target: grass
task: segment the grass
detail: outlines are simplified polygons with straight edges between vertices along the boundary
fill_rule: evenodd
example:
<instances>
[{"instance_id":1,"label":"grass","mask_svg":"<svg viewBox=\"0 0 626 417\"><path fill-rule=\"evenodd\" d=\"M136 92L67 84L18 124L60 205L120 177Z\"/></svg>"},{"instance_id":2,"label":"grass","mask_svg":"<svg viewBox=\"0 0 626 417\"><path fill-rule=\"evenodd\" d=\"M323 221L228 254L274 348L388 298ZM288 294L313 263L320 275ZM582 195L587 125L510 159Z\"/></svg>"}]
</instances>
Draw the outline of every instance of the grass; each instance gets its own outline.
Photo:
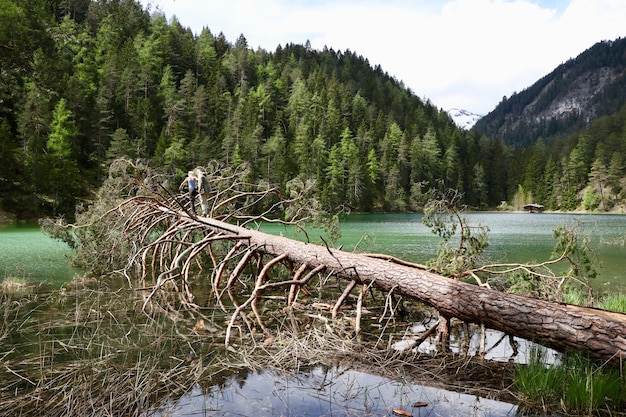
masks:
<instances>
[{"instance_id":1,"label":"grass","mask_svg":"<svg viewBox=\"0 0 626 417\"><path fill-rule=\"evenodd\" d=\"M36 285L29 283L26 279L15 277L9 276L4 279L0 284L0 293L5 294L23 295L29 293L34 293Z\"/></svg>"},{"instance_id":2,"label":"grass","mask_svg":"<svg viewBox=\"0 0 626 417\"><path fill-rule=\"evenodd\" d=\"M558 382L559 376L555 369L551 367L546 367L546 350L538 345L531 347L529 363L526 365L517 365L515 375L515 383L520 392L533 403L540 404L552 403L558 395Z\"/></svg>"},{"instance_id":3,"label":"grass","mask_svg":"<svg viewBox=\"0 0 626 417\"><path fill-rule=\"evenodd\" d=\"M547 412L559 412L574 415L597 415L601 410L612 416L626 409L626 382L622 370L606 364L598 364L582 353L564 354L559 363L548 364L545 347L536 346L531 349L529 363L516 365L514 379L515 385L524 399L526 405L535 408L540 408ZM606 297L598 304L598 308L611 311L626 313L626 294L614 294ZM569 288L564 294L564 301L571 304L584 305L587 301L587 294L577 288Z\"/></svg>"},{"instance_id":4,"label":"grass","mask_svg":"<svg viewBox=\"0 0 626 417\"><path fill-rule=\"evenodd\" d=\"M541 347L534 347L531 352L529 364L525 365L517 365L514 379L516 386L525 399L525 403L533 407L540 407L546 412L564 412L570 415L593 415L602 410L610 414L614 414L623 410L626 397L626 388L624 379L620 370L604 364L598 364L582 353L564 355L560 363L546 365L546 350Z\"/></svg>"},{"instance_id":5,"label":"grass","mask_svg":"<svg viewBox=\"0 0 626 417\"><path fill-rule=\"evenodd\" d=\"M576 287L569 287L564 290L563 295L563 301L570 304L579 305L588 305L589 299L588 293L580 288Z\"/></svg>"},{"instance_id":6,"label":"grass","mask_svg":"<svg viewBox=\"0 0 626 417\"><path fill-rule=\"evenodd\" d=\"M604 298L601 302L598 307L603 309L617 312L626 313L626 294L613 294L615 295L610 295Z\"/></svg>"}]
</instances>

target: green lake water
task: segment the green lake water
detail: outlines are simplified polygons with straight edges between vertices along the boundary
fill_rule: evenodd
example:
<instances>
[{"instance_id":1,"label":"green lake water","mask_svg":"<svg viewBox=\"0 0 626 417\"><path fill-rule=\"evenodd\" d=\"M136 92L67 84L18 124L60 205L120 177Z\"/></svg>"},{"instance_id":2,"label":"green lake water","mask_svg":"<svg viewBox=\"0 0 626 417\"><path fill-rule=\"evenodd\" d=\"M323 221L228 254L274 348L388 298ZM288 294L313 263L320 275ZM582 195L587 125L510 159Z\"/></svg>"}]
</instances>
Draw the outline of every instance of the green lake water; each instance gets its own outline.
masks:
<instances>
[{"instance_id":1,"label":"green lake water","mask_svg":"<svg viewBox=\"0 0 626 417\"><path fill-rule=\"evenodd\" d=\"M470 225L483 225L489 227L489 246L485 254L490 263L501 262L515 263L540 262L548 259L556 242L553 236L553 230L557 225L576 226L580 235L588 235L600 263L600 276L591 284L604 291L620 291L626 288L626 215L611 215L500 213L464 213ZM435 256L440 239L421 223L422 214L352 214L340 217L341 237L338 243L344 250L381 253L420 263L424 263ZM67 245L42 233L36 225L0 227L0 278L13 276L39 282L59 284L70 280L77 271L68 265L67 256L72 251ZM294 236L292 229L272 224L265 224L261 229L270 233ZM313 230L308 233L312 242L322 244L320 231ZM295 237L304 240L304 235L300 234Z\"/></svg>"},{"instance_id":2,"label":"green lake water","mask_svg":"<svg viewBox=\"0 0 626 417\"><path fill-rule=\"evenodd\" d=\"M518 263L541 262L548 260L556 243L553 232L558 225L576 228L580 236L588 236L599 263L599 277L591 283L594 287L603 291L626 291L626 215L574 214L553 214L507 213L490 212L486 213L463 213L470 226L482 225L489 227L489 246L485 253L488 263ZM338 243L344 250L381 253L395 256L408 261L423 263L436 256L438 244L442 241L429 228L422 224L422 214L351 214L340 218L341 238ZM292 230L272 224L263 226L263 230L272 233L281 233L287 236L293 236ZM319 230L308 233L312 243L321 243ZM304 239L300 233L297 238Z\"/></svg>"},{"instance_id":3,"label":"green lake water","mask_svg":"<svg viewBox=\"0 0 626 417\"><path fill-rule=\"evenodd\" d=\"M78 271L69 266L68 256L73 252L66 243L50 238L41 231L38 225L11 225L0 227L0 280L9 277L23 279L32 282L46 283L54 286L58 286L70 280Z\"/></svg>"}]
</instances>

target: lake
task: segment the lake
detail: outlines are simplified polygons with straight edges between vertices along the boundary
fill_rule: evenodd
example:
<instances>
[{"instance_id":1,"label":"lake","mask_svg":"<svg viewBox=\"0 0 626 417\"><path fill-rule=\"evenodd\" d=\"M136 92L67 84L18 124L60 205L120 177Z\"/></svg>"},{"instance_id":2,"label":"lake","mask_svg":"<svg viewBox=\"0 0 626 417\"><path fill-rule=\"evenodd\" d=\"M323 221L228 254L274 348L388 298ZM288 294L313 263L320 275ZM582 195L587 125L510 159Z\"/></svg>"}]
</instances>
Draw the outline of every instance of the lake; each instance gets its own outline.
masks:
<instances>
[{"instance_id":1,"label":"lake","mask_svg":"<svg viewBox=\"0 0 626 417\"><path fill-rule=\"evenodd\" d=\"M556 226L561 225L578 228L579 234L588 236L600 262L600 277L591 283L596 290L609 291L626 291L626 215L574 214L481 212L463 214L471 227L481 225L489 227L489 246L484 254L490 262L520 263L539 262L548 260L556 242L553 233ZM344 250L351 251L358 245L357 251L381 253L398 257L412 262L423 263L436 256L438 243L442 240L432 233L429 228L422 224L423 214L352 214L340 217L341 237L339 243ZM293 236L290 229L272 224L262 227L265 231ZM312 232L309 236L314 243L321 243L317 235Z\"/></svg>"},{"instance_id":2,"label":"lake","mask_svg":"<svg viewBox=\"0 0 626 417\"><path fill-rule=\"evenodd\" d=\"M70 267L68 257L73 251L63 242L50 238L41 231L38 225L32 224L16 225L0 226L0 280L9 277L22 279L32 282L46 283L57 287L70 280L78 270Z\"/></svg>"},{"instance_id":3,"label":"lake","mask_svg":"<svg viewBox=\"0 0 626 417\"><path fill-rule=\"evenodd\" d=\"M489 227L489 246L484 255L492 262L522 263L548 260L556 242L553 236L553 229L558 225L578 226L581 235L588 235L601 263L600 276L593 284L595 288L612 290L626 290L626 215L577 214L490 213L464 213L470 225L483 225ZM340 225L342 237L338 243L344 250L351 251L358 245L357 251L383 253L413 262L424 263L435 256L440 238L431 233L430 229L421 223L422 214L351 214L340 217ZM72 278L77 271L68 265L67 256L72 251L65 243L47 237L36 225L0 226L0 274L25 278L32 281L45 282L58 285ZM293 236L293 229L271 224L263 226L262 230L272 233ZM320 231L310 231L310 238L315 243L322 243L319 237ZM300 233L296 238L304 239Z\"/></svg>"},{"instance_id":4,"label":"lake","mask_svg":"<svg viewBox=\"0 0 626 417\"><path fill-rule=\"evenodd\" d=\"M277 416L285 415L338 416L392 415L391 409L398 407L412 411L414 415L460 416L469 415L497 416L530 415L516 405L411 382L389 379L351 368L318 366L311 368L285 372L273 369L244 373L235 372L211 388L195 386L159 409L157 416L205 416L240 415ZM626 269L626 215L598 215L503 213L466 213L469 225L484 225L489 227L489 246L486 255L492 262L526 262L547 260L554 246L553 229L558 225L578 225L581 233L589 236L603 266L595 287L608 291L619 291L626 287L626 279L623 273ZM344 250L366 252L384 253L415 262L423 263L435 256L440 239L421 223L422 216L418 214L354 214L340 217L342 237L338 243ZM0 268L5 277L24 278L31 281L48 283L57 287L70 280L78 271L68 266L67 257L72 251L65 244L47 237L35 225L0 227ZM486 358L506 362L512 353L507 343L494 344L501 335L488 332L486 345L492 349ZM292 236L292 230L274 225L264 225L263 230ZM310 231L312 241L321 242L318 231ZM417 402L426 402L425 408L411 408ZM528 352L522 349L519 357L527 357ZM53 311L60 304L54 303Z\"/></svg>"}]
</instances>

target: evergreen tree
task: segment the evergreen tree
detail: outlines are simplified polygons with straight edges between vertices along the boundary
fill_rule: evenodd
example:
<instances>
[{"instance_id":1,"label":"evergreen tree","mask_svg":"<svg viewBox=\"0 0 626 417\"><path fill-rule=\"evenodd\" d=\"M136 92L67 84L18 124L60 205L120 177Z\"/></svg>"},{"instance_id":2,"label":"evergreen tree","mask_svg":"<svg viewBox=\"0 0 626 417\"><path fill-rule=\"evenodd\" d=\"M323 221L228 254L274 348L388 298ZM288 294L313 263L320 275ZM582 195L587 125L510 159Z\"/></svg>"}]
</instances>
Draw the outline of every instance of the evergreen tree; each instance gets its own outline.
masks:
<instances>
[{"instance_id":1,"label":"evergreen tree","mask_svg":"<svg viewBox=\"0 0 626 417\"><path fill-rule=\"evenodd\" d=\"M71 198L82 195L82 182L97 188L110 160L117 156L140 157L179 176L189 166L204 165L213 159L225 164L248 163L251 182L265 181L282 187L296 177L305 182L316 181L316 196L330 208L401 211L420 208L427 193L440 179L463 195L464 203L479 207L492 207L512 198L520 185L550 209L577 209L587 189L599 193L605 206L620 204L625 197L624 160L626 153L626 109L598 120L582 133L542 140L537 132L558 128L548 121L539 126L520 126L514 134L539 138L533 147L515 149L488 137L456 128L445 112L420 99L377 66L372 69L366 59L348 51L315 51L305 45L289 44L272 52L250 49L243 33L231 45L222 33L214 36L207 27L196 37L175 18L170 23L161 12L149 14L135 1L91 2L84 0L48 4L39 0L0 0L0 132L3 149L1 172L20 172L24 179L21 194L29 197L28 206L72 214ZM16 202L20 199L2 194L2 200ZM39 204L46 201L55 201L54 208ZM52 193L51 172L58 186Z\"/></svg>"},{"instance_id":2,"label":"evergreen tree","mask_svg":"<svg viewBox=\"0 0 626 417\"><path fill-rule=\"evenodd\" d=\"M534 195L538 198L541 193L538 193L540 186L540 179L542 175L542 163L539 157L536 152L532 151L530 157L524 171L524 181L523 183L524 189L528 191Z\"/></svg>"},{"instance_id":3,"label":"evergreen tree","mask_svg":"<svg viewBox=\"0 0 626 417\"><path fill-rule=\"evenodd\" d=\"M344 161L345 169L345 178L346 190L345 201L351 208L356 209L360 207L360 201L363 195L363 190L365 186L363 164L361 161L358 149L352 136L350 129L346 127L342 135L341 144L341 154Z\"/></svg>"},{"instance_id":4,"label":"evergreen tree","mask_svg":"<svg viewBox=\"0 0 626 417\"><path fill-rule=\"evenodd\" d=\"M612 154L608 170L608 178L607 178L610 189L614 199L618 198L620 194L624 189L624 158L620 152L617 151Z\"/></svg>"},{"instance_id":5,"label":"evergreen tree","mask_svg":"<svg viewBox=\"0 0 626 417\"><path fill-rule=\"evenodd\" d=\"M281 174L285 169L285 157L284 153L285 149L286 141L281 129L276 129L274 134L268 139L262 147L262 154L264 155L266 162L266 167L265 178L269 184L276 184L285 185L287 178L283 178Z\"/></svg>"},{"instance_id":6,"label":"evergreen tree","mask_svg":"<svg viewBox=\"0 0 626 417\"><path fill-rule=\"evenodd\" d=\"M423 137L415 137L412 142L410 150L411 172L411 183L433 184L437 178L441 178L441 153L433 127L429 127Z\"/></svg>"},{"instance_id":7,"label":"evergreen tree","mask_svg":"<svg viewBox=\"0 0 626 417\"><path fill-rule=\"evenodd\" d=\"M341 154L341 147L338 145L334 145L329 153L326 180L323 185L323 198L322 202L324 206L328 208L331 212L340 210L344 200L345 192L345 171L345 162Z\"/></svg>"},{"instance_id":8,"label":"evergreen tree","mask_svg":"<svg viewBox=\"0 0 626 417\"><path fill-rule=\"evenodd\" d=\"M48 186L46 156L46 145L48 138L48 134L52 118L52 111L48 93L33 82L29 82L25 87L26 91L26 97L18 115L18 131L22 141L22 159L24 164L23 191L31 196L30 206L35 208L39 205L36 200L36 196L39 190L44 190Z\"/></svg>"},{"instance_id":9,"label":"evergreen tree","mask_svg":"<svg viewBox=\"0 0 626 417\"><path fill-rule=\"evenodd\" d=\"M20 191L20 179L22 175L18 158L19 156L19 147L15 135L6 119L0 123L0 194L4 196L18 196ZM10 202L5 200L4 205L8 206Z\"/></svg>"},{"instance_id":10,"label":"evergreen tree","mask_svg":"<svg viewBox=\"0 0 626 417\"><path fill-rule=\"evenodd\" d=\"M133 159L137 157L137 153L126 130L127 129L119 128L111 135L110 145L106 152L106 160L108 165L116 159L125 157Z\"/></svg>"},{"instance_id":11,"label":"evergreen tree","mask_svg":"<svg viewBox=\"0 0 626 417\"><path fill-rule=\"evenodd\" d=\"M591 190L599 195L599 206L606 207L608 202L607 187L609 180L609 173L605 163L602 159L601 155L599 155L592 164L589 175Z\"/></svg>"},{"instance_id":12,"label":"evergreen tree","mask_svg":"<svg viewBox=\"0 0 626 417\"><path fill-rule=\"evenodd\" d=\"M537 200L540 204L544 205L547 210L558 210L557 197L558 192L557 185L559 184L558 177L557 167L554 159L550 156L544 170L537 193Z\"/></svg>"},{"instance_id":13,"label":"evergreen tree","mask_svg":"<svg viewBox=\"0 0 626 417\"><path fill-rule=\"evenodd\" d=\"M62 97L57 103L54 109L49 136L46 146L53 156L61 161L70 159L72 156L72 151L71 142L73 138L77 133L74 123L72 114L70 110L66 108L66 100Z\"/></svg>"},{"instance_id":14,"label":"evergreen tree","mask_svg":"<svg viewBox=\"0 0 626 417\"><path fill-rule=\"evenodd\" d=\"M456 189L463 194L465 190L461 169L462 167L458 150L455 142L453 140L444 153L444 161L443 159L444 171L443 178L447 186L451 188Z\"/></svg>"},{"instance_id":15,"label":"evergreen tree","mask_svg":"<svg viewBox=\"0 0 626 417\"><path fill-rule=\"evenodd\" d=\"M483 209L488 208L488 197L486 180L484 170L480 164L476 164L474 167L473 184L472 183L473 192L478 208Z\"/></svg>"},{"instance_id":16,"label":"evergreen tree","mask_svg":"<svg viewBox=\"0 0 626 417\"><path fill-rule=\"evenodd\" d=\"M73 208L77 198L81 196L80 190L82 181L76 160L73 156L71 142L77 133L71 111L67 109L65 99L61 98L57 103L53 112L50 132L46 146L48 152L47 159L49 169L46 176L47 190L41 190L52 197L53 201L52 210L55 215L63 214L73 215Z\"/></svg>"}]
</instances>

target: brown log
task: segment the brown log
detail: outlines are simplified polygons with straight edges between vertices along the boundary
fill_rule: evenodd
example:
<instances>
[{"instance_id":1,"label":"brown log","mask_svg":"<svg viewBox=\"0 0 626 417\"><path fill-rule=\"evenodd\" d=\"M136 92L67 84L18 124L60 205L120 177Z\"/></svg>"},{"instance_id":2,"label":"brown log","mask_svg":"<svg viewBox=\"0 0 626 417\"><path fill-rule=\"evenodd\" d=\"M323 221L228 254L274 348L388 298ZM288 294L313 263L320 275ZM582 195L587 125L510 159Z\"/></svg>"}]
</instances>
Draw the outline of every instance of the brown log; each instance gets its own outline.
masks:
<instances>
[{"instance_id":1,"label":"brown log","mask_svg":"<svg viewBox=\"0 0 626 417\"><path fill-rule=\"evenodd\" d=\"M435 308L445 318L456 318L469 323L483 324L489 328L532 341L561 352L587 350L592 357L618 363L626 357L626 314L554 302L501 292L451 279L419 268L277 236L233 225L209 218L199 217L188 221L201 223L207 228L215 232L235 235L239 242L246 242L256 250L274 256L285 255L289 261L299 264L306 264L309 268L324 267L326 271L346 280L365 285L372 285L383 291L392 291ZM161 210L170 210L162 206Z\"/></svg>"}]
</instances>

